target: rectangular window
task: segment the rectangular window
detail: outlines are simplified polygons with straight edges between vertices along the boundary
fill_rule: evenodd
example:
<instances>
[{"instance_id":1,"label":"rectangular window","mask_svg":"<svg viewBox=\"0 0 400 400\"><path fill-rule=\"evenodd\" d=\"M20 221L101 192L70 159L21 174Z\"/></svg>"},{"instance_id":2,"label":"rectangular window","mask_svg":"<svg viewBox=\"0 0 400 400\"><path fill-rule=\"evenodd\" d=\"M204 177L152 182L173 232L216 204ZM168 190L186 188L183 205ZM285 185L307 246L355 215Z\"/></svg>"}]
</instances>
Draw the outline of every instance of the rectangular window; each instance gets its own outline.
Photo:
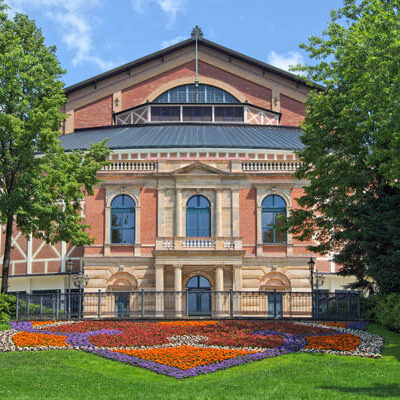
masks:
<instances>
[{"instance_id":1,"label":"rectangular window","mask_svg":"<svg viewBox=\"0 0 400 400\"><path fill-rule=\"evenodd\" d=\"M233 107L225 106L221 107L217 106L219 107L215 107L215 117L214 117L216 122L243 122L244 120L244 114L243 107Z\"/></svg>"},{"instance_id":2,"label":"rectangular window","mask_svg":"<svg viewBox=\"0 0 400 400\"><path fill-rule=\"evenodd\" d=\"M180 107L176 107L172 106L173 107L161 106L152 106L151 109L151 120L155 122L176 121L180 122Z\"/></svg>"},{"instance_id":3,"label":"rectangular window","mask_svg":"<svg viewBox=\"0 0 400 400\"><path fill-rule=\"evenodd\" d=\"M183 121L187 121L188 122L192 121L201 122L211 122L212 120L212 107L205 107L198 106L189 107L191 106L187 106L183 107Z\"/></svg>"}]
</instances>

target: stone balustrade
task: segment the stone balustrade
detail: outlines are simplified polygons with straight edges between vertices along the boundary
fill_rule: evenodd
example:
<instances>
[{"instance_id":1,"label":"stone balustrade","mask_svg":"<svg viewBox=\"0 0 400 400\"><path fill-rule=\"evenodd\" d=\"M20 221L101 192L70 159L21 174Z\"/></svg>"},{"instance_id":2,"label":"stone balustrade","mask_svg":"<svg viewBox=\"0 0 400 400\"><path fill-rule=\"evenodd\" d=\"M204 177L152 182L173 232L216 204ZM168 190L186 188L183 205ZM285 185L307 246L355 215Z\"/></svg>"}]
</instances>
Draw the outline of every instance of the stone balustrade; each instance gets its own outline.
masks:
<instances>
[{"instance_id":1,"label":"stone balustrade","mask_svg":"<svg viewBox=\"0 0 400 400\"><path fill-rule=\"evenodd\" d=\"M301 167L302 163L297 161L279 161L281 162L273 161L249 161L247 162L242 162L242 171L251 172L294 172Z\"/></svg>"},{"instance_id":2,"label":"stone balustrade","mask_svg":"<svg viewBox=\"0 0 400 400\"><path fill-rule=\"evenodd\" d=\"M203 250L242 250L242 239L234 237L214 237L206 238L202 237L197 238L193 237L174 237L172 238L157 238L156 243L156 250Z\"/></svg>"},{"instance_id":3,"label":"stone balustrade","mask_svg":"<svg viewBox=\"0 0 400 400\"><path fill-rule=\"evenodd\" d=\"M102 171L132 171L153 172L157 170L157 162L153 161L111 161L110 164L102 168Z\"/></svg>"}]
</instances>

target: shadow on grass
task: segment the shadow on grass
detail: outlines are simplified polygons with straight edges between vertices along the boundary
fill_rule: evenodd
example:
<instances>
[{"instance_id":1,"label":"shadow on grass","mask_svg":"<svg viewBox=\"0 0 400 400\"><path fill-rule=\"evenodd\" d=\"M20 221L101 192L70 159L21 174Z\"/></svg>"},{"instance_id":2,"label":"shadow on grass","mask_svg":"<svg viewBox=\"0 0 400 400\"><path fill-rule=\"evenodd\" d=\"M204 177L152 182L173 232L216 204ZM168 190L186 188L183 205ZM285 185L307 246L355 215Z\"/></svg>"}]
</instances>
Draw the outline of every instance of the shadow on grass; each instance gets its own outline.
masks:
<instances>
[{"instance_id":1,"label":"shadow on grass","mask_svg":"<svg viewBox=\"0 0 400 400\"><path fill-rule=\"evenodd\" d=\"M378 398L376 397L389 398L400 398L400 384L375 384L374 386L368 387L340 387L328 386L320 387L320 389L326 389L331 391L335 391L348 394L358 394L359 398L363 398L368 396Z\"/></svg>"}]
</instances>

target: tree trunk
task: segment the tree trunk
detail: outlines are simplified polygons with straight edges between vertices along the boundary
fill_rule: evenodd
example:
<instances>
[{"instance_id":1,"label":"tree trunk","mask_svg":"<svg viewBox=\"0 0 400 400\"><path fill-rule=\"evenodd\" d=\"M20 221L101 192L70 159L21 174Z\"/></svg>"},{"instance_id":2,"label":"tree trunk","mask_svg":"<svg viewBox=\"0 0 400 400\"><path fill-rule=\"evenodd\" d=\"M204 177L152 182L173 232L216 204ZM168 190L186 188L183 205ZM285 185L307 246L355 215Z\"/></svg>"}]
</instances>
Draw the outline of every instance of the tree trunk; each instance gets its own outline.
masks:
<instances>
[{"instance_id":1,"label":"tree trunk","mask_svg":"<svg viewBox=\"0 0 400 400\"><path fill-rule=\"evenodd\" d=\"M1 293L7 293L8 291L9 269L12 238L13 229L14 215L10 215L12 216L8 216L6 228L5 246L3 263L2 278Z\"/></svg>"}]
</instances>

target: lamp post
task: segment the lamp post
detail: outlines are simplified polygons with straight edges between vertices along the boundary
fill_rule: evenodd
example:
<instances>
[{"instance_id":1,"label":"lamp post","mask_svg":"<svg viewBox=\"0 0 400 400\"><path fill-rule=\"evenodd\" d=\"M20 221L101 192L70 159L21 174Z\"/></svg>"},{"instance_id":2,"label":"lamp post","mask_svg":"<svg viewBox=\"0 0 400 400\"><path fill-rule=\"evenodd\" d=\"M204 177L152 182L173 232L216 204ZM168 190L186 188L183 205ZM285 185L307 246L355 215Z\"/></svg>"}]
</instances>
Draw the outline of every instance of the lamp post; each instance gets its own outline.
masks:
<instances>
[{"instance_id":1,"label":"lamp post","mask_svg":"<svg viewBox=\"0 0 400 400\"><path fill-rule=\"evenodd\" d=\"M312 256L310 259L308 263L310 272L310 279L311 291L312 309L312 318L314 318L314 277L314 272L315 262Z\"/></svg>"},{"instance_id":2,"label":"lamp post","mask_svg":"<svg viewBox=\"0 0 400 400\"><path fill-rule=\"evenodd\" d=\"M72 260L70 259L68 259L66 263L66 269L68 273L68 317L69 321L71 317L71 276L73 268L74 265Z\"/></svg>"},{"instance_id":3,"label":"lamp post","mask_svg":"<svg viewBox=\"0 0 400 400\"><path fill-rule=\"evenodd\" d=\"M83 291L84 287L86 287L89 281L89 277L86 273L84 276L83 271L79 271L78 273L73 275L74 286L79 289L79 297L78 312L78 316L79 320L81 316L81 311L82 305L81 303Z\"/></svg>"}]
</instances>

